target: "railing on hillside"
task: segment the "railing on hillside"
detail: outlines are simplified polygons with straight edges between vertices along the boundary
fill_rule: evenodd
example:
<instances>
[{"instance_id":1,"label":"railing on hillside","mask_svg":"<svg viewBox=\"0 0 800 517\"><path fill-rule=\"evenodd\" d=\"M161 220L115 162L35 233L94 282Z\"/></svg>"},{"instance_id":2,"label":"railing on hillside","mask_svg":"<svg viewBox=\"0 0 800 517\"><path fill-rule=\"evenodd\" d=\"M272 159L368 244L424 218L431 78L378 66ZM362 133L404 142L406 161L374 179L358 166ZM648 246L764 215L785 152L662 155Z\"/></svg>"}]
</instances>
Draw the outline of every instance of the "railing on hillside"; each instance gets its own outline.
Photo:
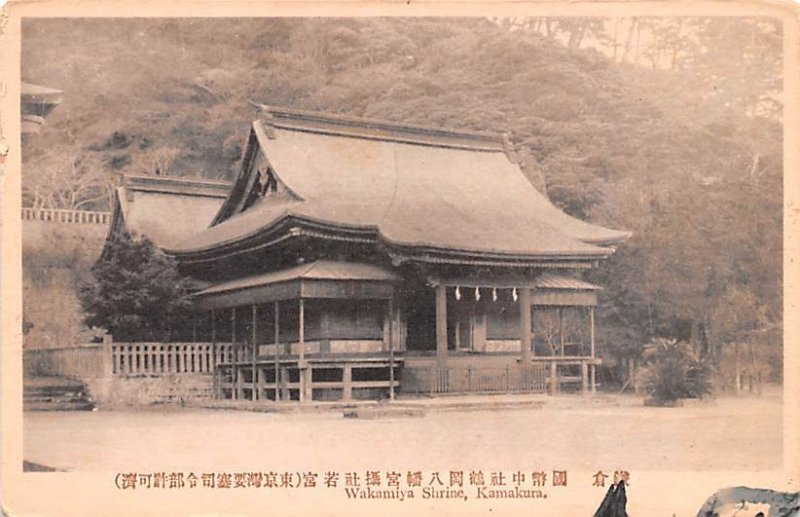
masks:
<instances>
[{"instance_id":1,"label":"railing on hillside","mask_svg":"<svg viewBox=\"0 0 800 517\"><path fill-rule=\"evenodd\" d=\"M484 367L461 366L441 367L437 366L425 367L406 367L403 372L402 385L403 392L436 394L447 393L510 392L545 392L547 385L547 370L544 364L533 364L528 366Z\"/></svg>"},{"instance_id":2,"label":"railing on hillside","mask_svg":"<svg viewBox=\"0 0 800 517\"><path fill-rule=\"evenodd\" d=\"M93 224L108 225L111 219L111 212L79 210L57 209L27 208L22 208L22 220L54 222L82 224Z\"/></svg>"}]
</instances>

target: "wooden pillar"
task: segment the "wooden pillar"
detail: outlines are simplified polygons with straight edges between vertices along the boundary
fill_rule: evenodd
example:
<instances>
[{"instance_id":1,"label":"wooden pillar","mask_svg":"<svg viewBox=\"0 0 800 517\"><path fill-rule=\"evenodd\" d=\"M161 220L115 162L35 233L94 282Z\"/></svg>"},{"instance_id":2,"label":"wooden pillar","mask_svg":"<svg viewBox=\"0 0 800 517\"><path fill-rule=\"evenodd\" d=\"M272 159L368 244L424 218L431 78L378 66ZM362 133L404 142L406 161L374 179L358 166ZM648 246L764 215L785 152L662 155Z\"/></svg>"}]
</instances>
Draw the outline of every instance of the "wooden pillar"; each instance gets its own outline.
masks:
<instances>
[{"instance_id":1,"label":"wooden pillar","mask_svg":"<svg viewBox=\"0 0 800 517\"><path fill-rule=\"evenodd\" d=\"M520 344L521 360L525 363L529 363L531 356L531 292L529 288L524 287L520 289L519 303L520 313Z\"/></svg>"},{"instance_id":2,"label":"wooden pillar","mask_svg":"<svg viewBox=\"0 0 800 517\"><path fill-rule=\"evenodd\" d=\"M595 307L590 307L590 354L593 361L591 367L591 390L593 393L596 392L596 364L593 359L596 359L595 330Z\"/></svg>"},{"instance_id":3,"label":"wooden pillar","mask_svg":"<svg viewBox=\"0 0 800 517\"><path fill-rule=\"evenodd\" d=\"M387 307L389 326L388 338L389 354L389 400L395 400L395 391L394 382L395 378L394 373L395 362L394 359L395 337L396 332L395 323L395 316L394 299L388 299Z\"/></svg>"},{"instance_id":4,"label":"wooden pillar","mask_svg":"<svg viewBox=\"0 0 800 517\"><path fill-rule=\"evenodd\" d=\"M588 365L586 361L582 359L581 364L581 370L582 394L586 394L588 390Z\"/></svg>"},{"instance_id":5,"label":"wooden pillar","mask_svg":"<svg viewBox=\"0 0 800 517\"><path fill-rule=\"evenodd\" d=\"M239 385L239 379L240 375L238 367L238 352L236 344L236 309L234 306L231 310L231 338L232 358L231 365L233 376L232 398L236 399L240 398Z\"/></svg>"},{"instance_id":6,"label":"wooden pillar","mask_svg":"<svg viewBox=\"0 0 800 517\"><path fill-rule=\"evenodd\" d=\"M251 397L253 401L257 400L259 387L257 367L257 322L257 306L253 303L252 308L252 369L251 373L252 389Z\"/></svg>"},{"instance_id":7,"label":"wooden pillar","mask_svg":"<svg viewBox=\"0 0 800 517\"><path fill-rule=\"evenodd\" d=\"M352 400L352 366L346 363L343 367L343 386L342 401L348 401Z\"/></svg>"},{"instance_id":8,"label":"wooden pillar","mask_svg":"<svg viewBox=\"0 0 800 517\"><path fill-rule=\"evenodd\" d=\"M558 383L559 383L558 378L558 368L557 361L553 360L550 366L550 394L555 395L558 391L559 388Z\"/></svg>"},{"instance_id":9,"label":"wooden pillar","mask_svg":"<svg viewBox=\"0 0 800 517\"><path fill-rule=\"evenodd\" d=\"M298 362L299 376L299 398L300 402L304 402L307 389L306 369L305 360L304 316L304 301L301 297L299 301L298 330L298 336L299 358Z\"/></svg>"},{"instance_id":10,"label":"wooden pillar","mask_svg":"<svg viewBox=\"0 0 800 517\"><path fill-rule=\"evenodd\" d=\"M216 313L214 309L210 310L211 318L211 334L212 348L211 352L212 358L212 364L211 369L213 377L213 390L214 398L218 399L220 398L219 391L219 383L218 360L217 354L216 331Z\"/></svg>"},{"instance_id":11,"label":"wooden pillar","mask_svg":"<svg viewBox=\"0 0 800 517\"><path fill-rule=\"evenodd\" d=\"M446 286L442 284L438 284L435 288L436 306L436 345L438 366L444 366L446 361L448 352L447 333L447 309Z\"/></svg>"},{"instance_id":12,"label":"wooden pillar","mask_svg":"<svg viewBox=\"0 0 800 517\"><path fill-rule=\"evenodd\" d=\"M279 302L275 300L274 305L274 366L275 396L275 401L278 402L281 400L280 371L279 334Z\"/></svg>"},{"instance_id":13,"label":"wooden pillar","mask_svg":"<svg viewBox=\"0 0 800 517\"><path fill-rule=\"evenodd\" d=\"M565 355L565 344L564 325L563 312L563 308L558 308L559 331L560 353L561 357Z\"/></svg>"}]
</instances>

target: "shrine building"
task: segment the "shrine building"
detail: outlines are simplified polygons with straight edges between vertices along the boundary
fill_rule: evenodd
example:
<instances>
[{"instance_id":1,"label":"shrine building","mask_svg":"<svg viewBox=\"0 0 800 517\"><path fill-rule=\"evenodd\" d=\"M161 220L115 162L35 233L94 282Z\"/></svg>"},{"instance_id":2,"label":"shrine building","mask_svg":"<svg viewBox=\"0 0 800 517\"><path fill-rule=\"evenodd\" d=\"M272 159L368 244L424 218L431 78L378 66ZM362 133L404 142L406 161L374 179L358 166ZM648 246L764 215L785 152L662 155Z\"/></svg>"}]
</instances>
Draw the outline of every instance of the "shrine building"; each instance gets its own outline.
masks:
<instances>
[{"instance_id":1,"label":"shrine building","mask_svg":"<svg viewBox=\"0 0 800 517\"><path fill-rule=\"evenodd\" d=\"M275 401L378 399L403 394L557 391L594 391L596 384L595 310L600 287L582 279L582 273L601 264L630 233L588 223L566 214L535 189L521 169L509 139L501 134L432 128L289 109L269 107L252 124L239 173L232 182L132 176L117 193L109 242L123 230L145 235L178 261L181 272L195 279L199 288L192 296L197 321L192 338L214 347L215 394L218 398Z\"/></svg>"}]
</instances>

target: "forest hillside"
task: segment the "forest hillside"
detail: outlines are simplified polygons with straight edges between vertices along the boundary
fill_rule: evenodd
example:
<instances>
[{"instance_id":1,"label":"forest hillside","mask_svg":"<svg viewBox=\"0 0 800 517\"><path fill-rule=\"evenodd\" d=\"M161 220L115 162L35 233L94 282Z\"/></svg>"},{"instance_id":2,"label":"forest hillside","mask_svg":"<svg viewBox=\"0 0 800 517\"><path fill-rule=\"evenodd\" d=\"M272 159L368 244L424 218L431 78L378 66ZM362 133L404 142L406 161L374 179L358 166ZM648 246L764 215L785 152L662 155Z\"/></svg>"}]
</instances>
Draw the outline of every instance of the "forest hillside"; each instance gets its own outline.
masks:
<instances>
[{"instance_id":1,"label":"forest hillside","mask_svg":"<svg viewBox=\"0 0 800 517\"><path fill-rule=\"evenodd\" d=\"M25 19L23 25L23 80L65 91L63 100L38 136L25 142L23 169L24 204L57 208L107 209L110 189L124 172L227 178L234 174L257 103L448 127L509 132L531 181L567 212L610 227L631 230L634 237L592 275L603 286L601 341L610 360L638 357L645 343L659 336L689 341L719 362L735 343L750 343L771 375L779 377L782 315L782 27L770 18L709 18L536 18L207 19Z\"/></svg>"}]
</instances>

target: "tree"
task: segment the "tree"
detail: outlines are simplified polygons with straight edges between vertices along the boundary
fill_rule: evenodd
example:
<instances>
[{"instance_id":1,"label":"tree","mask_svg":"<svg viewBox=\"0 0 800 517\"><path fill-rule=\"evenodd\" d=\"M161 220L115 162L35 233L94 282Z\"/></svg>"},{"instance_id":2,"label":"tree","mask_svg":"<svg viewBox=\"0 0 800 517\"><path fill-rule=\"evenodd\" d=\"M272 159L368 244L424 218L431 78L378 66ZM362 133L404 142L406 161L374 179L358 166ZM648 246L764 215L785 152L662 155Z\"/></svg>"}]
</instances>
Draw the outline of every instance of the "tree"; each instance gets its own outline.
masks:
<instances>
[{"instance_id":1,"label":"tree","mask_svg":"<svg viewBox=\"0 0 800 517\"><path fill-rule=\"evenodd\" d=\"M110 332L119 340L171 340L185 336L189 327L190 303L188 296L190 289L190 279L181 276L173 259L161 251L147 238L136 239L126 233L117 237L110 245L105 256L92 267L89 280L81 287L79 297L83 308L87 315L86 322L90 327L102 327Z\"/></svg>"}]
</instances>

